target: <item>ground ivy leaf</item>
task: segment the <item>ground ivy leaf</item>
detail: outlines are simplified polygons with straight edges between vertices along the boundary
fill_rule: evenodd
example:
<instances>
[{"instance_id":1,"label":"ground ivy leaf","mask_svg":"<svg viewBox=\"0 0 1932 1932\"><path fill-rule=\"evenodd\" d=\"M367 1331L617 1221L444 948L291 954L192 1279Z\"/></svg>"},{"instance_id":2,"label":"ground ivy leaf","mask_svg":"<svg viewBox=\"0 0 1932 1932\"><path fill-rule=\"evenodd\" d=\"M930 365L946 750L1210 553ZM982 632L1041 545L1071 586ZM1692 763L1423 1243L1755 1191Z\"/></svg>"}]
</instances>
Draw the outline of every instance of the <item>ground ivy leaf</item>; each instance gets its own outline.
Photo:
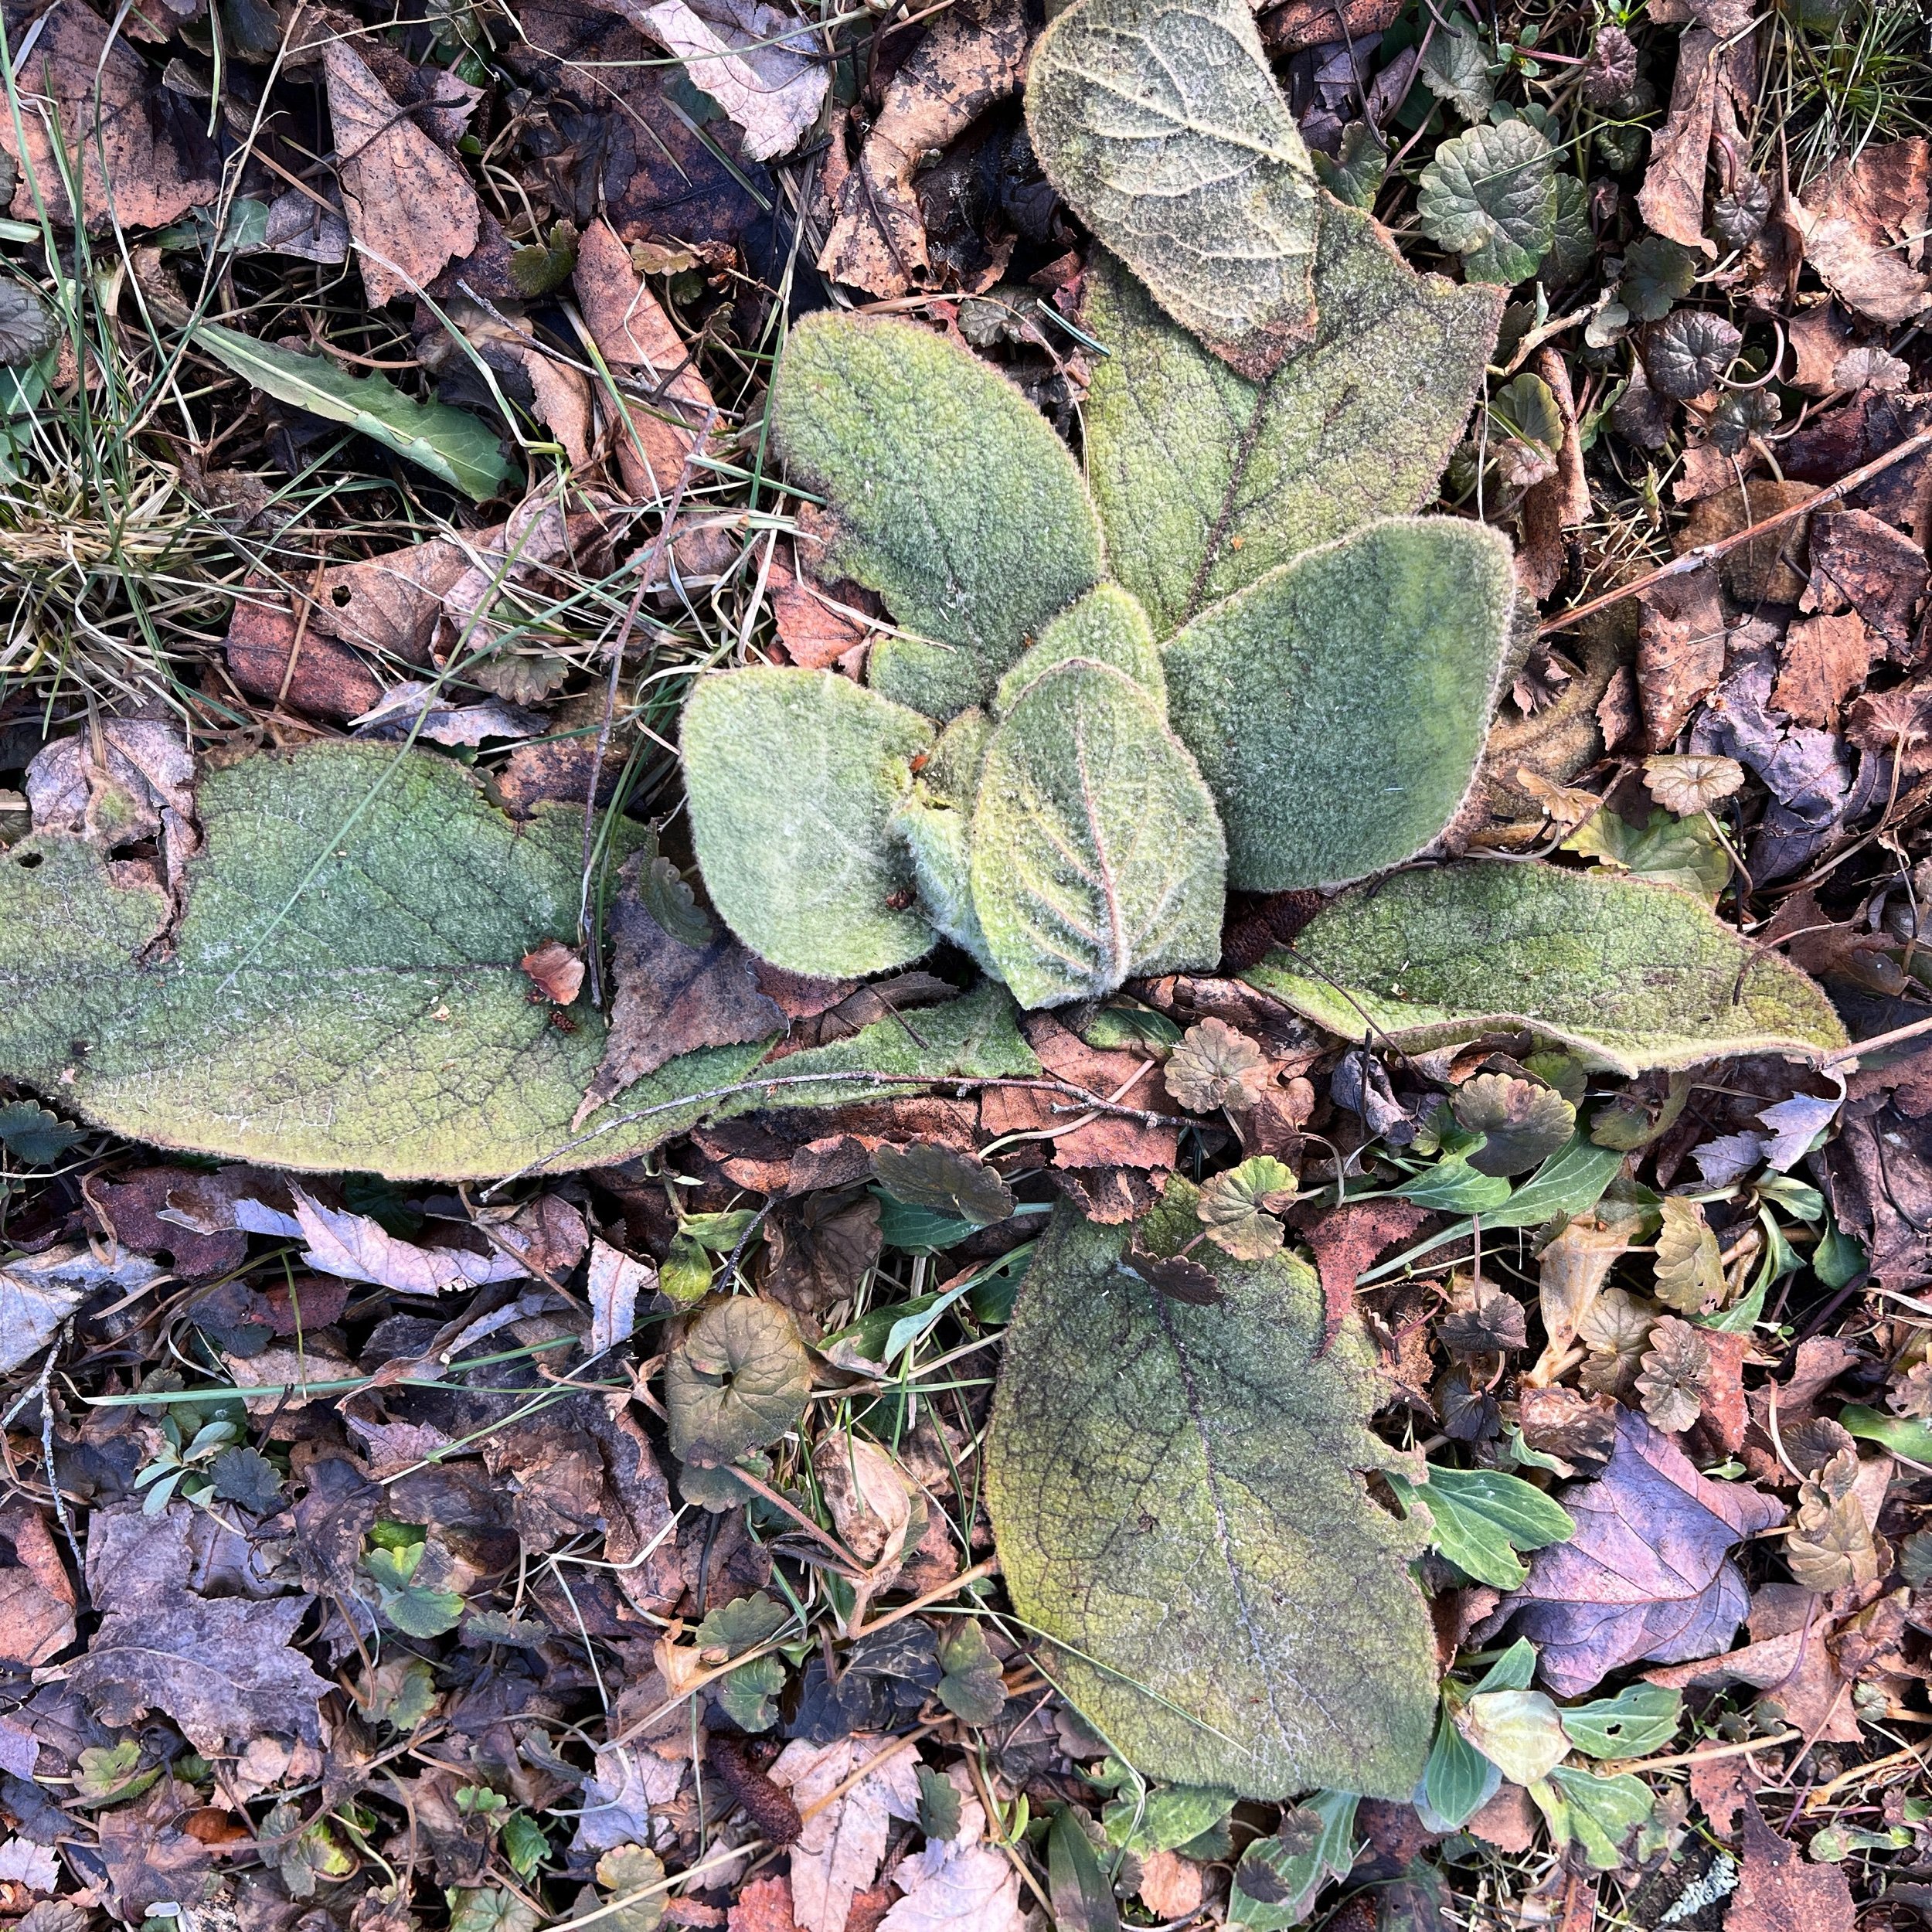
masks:
<instances>
[{"instance_id":1,"label":"ground ivy leaf","mask_svg":"<svg viewBox=\"0 0 1932 1932\"><path fill-rule=\"evenodd\" d=\"M1468 15L1458 10L1450 16L1446 30L1438 32L1430 40L1420 61L1420 77L1428 90L1454 106L1466 123L1484 121L1495 97L1488 55Z\"/></svg>"},{"instance_id":2,"label":"ground ivy leaf","mask_svg":"<svg viewBox=\"0 0 1932 1932\"><path fill-rule=\"evenodd\" d=\"M1377 1401L1372 1349L1352 1322L1320 1359L1323 1306L1314 1271L1290 1257L1217 1265L1225 1301L1200 1309L1162 1298L1120 1265L1131 1229L1091 1225L1063 1206L1036 1253L1010 1331L988 1449L988 1492L1001 1561L1018 1614L1049 1641L1055 1682L1148 1776L1281 1798L1318 1784L1406 1799L1422 1769L1434 1726L1436 1676L1426 1611L1405 1565L1420 1537L1371 1503L1357 1471L1380 1465L1386 1454L1365 1425ZM1170 1253L1197 1233L1192 1189L1179 1180L1140 1230L1155 1247Z\"/></svg>"},{"instance_id":3,"label":"ground ivy leaf","mask_svg":"<svg viewBox=\"0 0 1932 1932\"><path fill-rule=\"evenodd\" d=\"M1760 1052L1812 1053L1845 1044L1842 1026L1819 988L1779 955L1746 944L1692 896L1672 887L1540 865L1475 862L1403 874L1338 900L1300 934L1292 951L1274 952L1243 977L1341 1036L1358 1038L1369 1027L1379 1043L1417 1051L1517 1026L1573 1049L1592 1066L1627 1074Z\"/></svg>"},{"instance_id":4,"label":"ground ivy leaf","mask_svg":"<svg viewBox=\"0 0 1932 1932\"><path fill-rule=\"evenodd\" d=\"M1533 274L1555 240L1560 199L1555 179L1554 151L1544 136L1525 121L1511 121L1498 126L1480 124L1440 146L1420 176L1417 210L1422 230L1431 240L1464 257L1471 279L1512 284Z\"/></svg>"},{"instance_id":5,"label":"ground ivy leaf","mask_svg":"<svg viewBox=\"0 0 1932 1932\"><path fill-rule=\"evenodd\" d=\"M1366 119L1349 122L1342 132L1338 157L1332 158L1316 151L1312 156L1318 175L1324 187L1338 201L1364 212L1371 210L1386 172L1389 151L1378 131Z\"/></svg>"},{"instance_id":6,"label":"ground ivy leaf","mask_svg":"<svg viewBox=\"0 0 1932 1932\"><path fill-rule=\"evenodd\" d=\"M1103 253L1088 274L1085 325L1111 352L1095 365L1085 420L1088 479L1107 532L1113 573L1139 598L1165 638L1200 609L1304 552L1378 517L1415 512L1429 502L1475 400L1504 304L1501 290L1459 285L1410 270L1372 219L1324 196L1314 277L1318 321L1315 339L1262 385L1246 381L1162 315L1137 282Z\"/></svg>"},{"instance_id":7,"label":"ground ivy leaf","mask_svg":"<svg viewBox=\"0 0 1932 1932\"><path fill-rule=\"evenodd\" d=\"M1032 54L1026 94L1029 133L1046 177L1103 242L1128 261L1166 311L1236 370L1255 380L1264 378L1311 334L1315 319L1311 273L1318 219L1315 169L1287 103L1277 87L1250 12L1243 0L1080 0L1051 22Z\"/></svg>"},{"instance_id":8,"label":"ground ivy leaf","mask_svg":"<svg viewBox=\"0 0 1932 1932\"><path fill-rule=\"evenodd\" d=\"M804 1413L811 1380L811 1360L790 1315L777 1304L754 1296L736 1296L714 1304L701 1315L671 1358L665 1371L665 1393L669 1445L679 1460L714 1468L736 1461L794 1428Z\"/></svg>"},{"instance_id":9,"label":"ground ivy leaf","mask_svg":"<svg viewBox=\"0 0 1932 1932\"><path fill-rule=\"evenodd\" d=\"M869 682L887 696L941 719L981 700L1044 622L1093 586L1102 575L1100 531L1071 454L1033 406L1002 374L934 332L900 319L860 318L826 311L801 322L791 333L771 389L774 435L792 478L825 495L837 527L836 539L813 563L825 576L848 576L880 594L898 622L919 637L880 639L869 659Z\"/></svg>"},{"instance_id":10,"label":"ground ivy leaf","mask_svg":"<svg viewBox=\"0 0 1932 1932\"><path fill-rule=\"evenodd\" d=\"M775 1043L769 1039L684 1054L624 1090L573 1135L570 1124L604 1051L604 1018L580 1004L567 1032L551 1025L518 962L538 944L577 930L583 836L581 811L542 804L524 821L506 818L461 767L443 757L368 744L320 743L252 757L204 779L196 796L205 842L183 872L186 910L167 946L168 900L157 885L125 882L81 838L39 834L0 852L0 1073L55 1094L80 1117L136 1139L286 1168L377 1172L393 1178L488 1179L545 1159L577 1168L629 1158L704 1120L767 1107L878 1099L879 1085L847 1074L993 1076L1038 1072L1003 989L990 986L920 1014L917 1038L895 1017L787 1059L773 1086L736 1091Z\"/></svg>"},{"instance_id":11,"label":"ground ivy leaf","mask_svg":"<svg viewBox=\"0 0 1932 1932\"><path fill-rule=\"evenodd\" d=\"M1036 680L995 730L988 746L972 825L971 873L974 906L989 951L1017 998L1029 1009L1111 993L1128 976L1210 965L1218 958L1225 879L1225 851L1212 799L1191 757L1167 730L1153 699L1122 672L1090 661L1073 660Z\"/></svg>"},{"instance_id":12,"label":"ground ivy leaf","mask_svg":"<svg viewBox=\"0 0 1932 1932\"><path fill-rule=\"evenodd\" d=\"M699 680L684 709L681 738L695 852L713 903L735 934L761 957L792 972L827 978L864 975L906 964L931 950L934 930L910 906L913 869L890 822L911 789L911 760L931 747L934 733L927 719L832 672L753 666Z\"/></svg>"},{"instance_id":13,"label":"ground ivy leaf","mask_svg":"<svg viewBox=\"0 0 1932 1932\"><path fill-rule=\"evenodd\" d=\"M1493 531L1459 519L1386 519L1298 559L1202 614L1167 647L1165 661L1174 730L1193 753L1219 805L1228 842L1230 886L1260 893L1337 884L1407 860L1439 835L1466 794L1481 754L1514 594L1508 543Z\"/></svg>"}]
</instances>

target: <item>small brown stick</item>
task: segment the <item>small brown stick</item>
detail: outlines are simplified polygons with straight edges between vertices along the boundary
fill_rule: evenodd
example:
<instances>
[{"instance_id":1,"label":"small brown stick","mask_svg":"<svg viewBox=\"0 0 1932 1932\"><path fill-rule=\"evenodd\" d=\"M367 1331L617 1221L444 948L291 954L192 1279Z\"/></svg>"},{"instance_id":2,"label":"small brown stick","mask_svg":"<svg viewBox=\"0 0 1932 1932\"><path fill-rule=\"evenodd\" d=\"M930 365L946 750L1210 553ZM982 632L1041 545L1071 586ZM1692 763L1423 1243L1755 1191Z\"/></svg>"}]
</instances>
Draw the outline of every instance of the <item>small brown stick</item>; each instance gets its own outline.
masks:
<instances>
[{"instance_id":1,"label":"small brown stick","mask_svg":"<svg viewBox=\"0 0 1932 1932\"><path fill-rule=\"evenodd\" d=\"M1704 563L1719 559L1785 523L1824 509L1910 455L1932 447L1932 428L1913 434L1894 448L1811 496L1721 539L1697 546L1628 584L1604 593L1539 624L1539 638L1572 628L1582 620L1646 590L1665 580L1687 573Z\"/></svg>"}]
</instances>

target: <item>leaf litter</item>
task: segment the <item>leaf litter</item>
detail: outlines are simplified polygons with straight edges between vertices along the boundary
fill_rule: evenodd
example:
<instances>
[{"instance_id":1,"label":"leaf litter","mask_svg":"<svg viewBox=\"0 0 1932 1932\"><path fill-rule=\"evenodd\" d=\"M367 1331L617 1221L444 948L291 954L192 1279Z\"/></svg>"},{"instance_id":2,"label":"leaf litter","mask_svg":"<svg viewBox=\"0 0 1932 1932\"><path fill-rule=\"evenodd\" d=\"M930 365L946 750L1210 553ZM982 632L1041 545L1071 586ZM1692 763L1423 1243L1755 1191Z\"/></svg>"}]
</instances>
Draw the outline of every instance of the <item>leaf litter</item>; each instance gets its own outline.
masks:
<instances>
[{"instance_id":1,"label":"leaf litter","mask_svg":"<svg viewBox=\"0 0 1932 1932\"><path fill-rule=\"evenodd\" d=\"M399 24L131 15L121 29L77 3L9 30L9 581L32 648L0 647L7 1449L20 1487L0 1521L9 1916L66 1932L151 1910L457 1928L624 1924L1008 1928L1044 1903L1070 1923L1428 1923L1447 1908L1758 1930L1919 1903L1927 1838L1913 1728L1925 1717L1930 1087L1910 1028L1924 1009L1926 109L1886 16L1862 40L1818 13L1658 5L1597 28L1395 7L1279 9L1250 24L1085 0L1042 37L1022 10L821 22L779 6L489 9ZM1226 719L1240 760L1212 770L1183 657L1138 658L1095 617L1138 600L1155 642L1366 521L1435 509L1513 539L1521 594L1500 661L1478 667L1501 696L1431 833L1433 869L1338 899L1251 872L1194 950L1052 1010L1017 1012L973 961L1038 991L945 897L951 813L981 786L988 734L971 721L900 780L933 816L911 904L864 909L889 930L938 931L872 987L756 948L682 814L680 713L706 672L794 664L948 723L947 649L992 662L980 701L1005 713L1012 661L1104 571L1063 655L1094 651L1174 721L1237 832L1233 791L1277 746L1271 696ZM866 525L779 376L828 281L997 369L957 474L968 532L939 596ZM1399 1658L1345 1695L1332 1733L1281 1721L1359 1646L1359 1594L1325 1570L1351 1536L1391 1536ZM1225 1488L1263 1281L1291 1344L1268 1485ZM1335 731L1314 804L1289 828L1366 821L1414 746ZM996 507L1068 436L1085 466L1037 529L1039 570L1007 569ZM1055 1598L1148 1570L1199 1641ZM1283 1481L1288 1424L1355 1387L1346 1450ZM1318 1491L1295 1619L1243 1593ZM1164 138L1206 87L1265 152ZM995 778L1051 777L1037 721L1009 732ZM186 443L131 400L179 362ZM1067 1247L1111 1257L1053 1335ZM1232 1558L1175 1566L1218 1498ZM82 421L124 423L129 471L101 471ZM1271 1716L1219 1703L1245 1655ZM835 804L798 890L849 829ZM1122 1456L1151 1468L1131 1506L1111 1494ZM98 553L89 494L129 513Z\"/></svg>"}]
</instances>

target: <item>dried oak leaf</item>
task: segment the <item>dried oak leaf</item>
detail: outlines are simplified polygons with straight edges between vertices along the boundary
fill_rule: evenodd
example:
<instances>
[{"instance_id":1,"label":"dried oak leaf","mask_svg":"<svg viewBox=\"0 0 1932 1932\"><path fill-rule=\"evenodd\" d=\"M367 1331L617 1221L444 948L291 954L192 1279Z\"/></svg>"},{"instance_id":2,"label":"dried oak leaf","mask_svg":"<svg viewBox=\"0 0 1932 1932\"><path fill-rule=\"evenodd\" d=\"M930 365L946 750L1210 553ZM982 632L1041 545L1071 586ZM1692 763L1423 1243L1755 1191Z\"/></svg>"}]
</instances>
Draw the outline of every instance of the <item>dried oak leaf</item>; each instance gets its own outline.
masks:
<instances>
[{"instance_id":1,"label":"dried oak leaf","mask_svg":"<svg viewBox=\"0 0 1932 1932\"><path fill-rule=\"evenodd\" d=\"M452 259L468 256L476 247L480 230L480 205L468 172L406 109L398 106L368 62L344 39L331 39L322 50L328 103L346 215L370 305L379 308L403 295L417 296Z\"/></svg>"},{"instance_id":2,"label":"dried oak leaf","mask_svg":"<svg viewBox=\"0 0 1932 1932\"><path fill-rule=\"evenodd\" d=\"M1245 1034L1219 1019L1209 1017L1189 1027L1170 1055L1163 1074L1169 1092L1181 1105L1196 1113L1211 1114L1226 1107L1238 1111L1252 1106L1268 1081L1267 1062L1260 1046Z\"/></svg>"},{"instance_id":3,"label":"dried oak leaf","mask_svg":"<svg viewBox=\"0 0 1932 1932\"><path fill-rule=\"evenodd\" d=\"M1701 1475L1682 1451L1637 1413L1619 1411L1615 1449L1602 1475L1556 1492L1577 1526L1573 1539L1536 1552L1525 1586L1504 1600L1490 1628L1514 1617L1516 1631L1540 1647L1539 1675L1558 1696L1580 1696L1612 1670L1644 1658L1666 1662L1709 1655L1727 1641L1746 1612L1743 1577L1727 1553L1733 1545L1780 1522L1784 1513L1777 1502L1749 1485L1715 1482Z\"/></svg>"},{"instance_id":4,"label":"dried oak leaf","mask_svg":"<svg viewBox=\"0 0 1932 1932\"><path fill-rule=\"evenodd\" d=\"M1853 1932L1855 1910L1849 1881L1842 1866L1811 1862L1795 1845L1773 1831L1765 1821L1753 1797L1744 1798L1740 1881L1727 1907L1724 1932Z\"/></svg>"},{"instance_id":5,"label":"dried oak leaf","mask_svg":"<svg viewBox=\"0 0 1932 1932\"><path fill-rule=\"evenodd\" d=\"M1645 1415L1656 1427L1667 1434L1681 1433L1698 1419L1711 1372L1711 1352L1699 1331L1674 1316L1662 1318L1652 1328L1636 1385Z\"/></svg>"},{"instance_id":6,"label":"dried oak leaf","mask_svg":"<svg viewBox=\"0 0 1932 1932\"><path fill-rule=\"evenodd\" d=\"M903 1751L886 1757L840 1795L833 1795L848 1777L879 1754L884 1739L862 1734L839 1738L821 1746L795 1738L769 1770L771 1781L790 1791L801 1813L810 1812L791 1850L790 1869L793 1919L803 1932L845 1932L855 1897L876 1879L894 1818L910 1821L918 1815L920 1794L914 1754Z\"/></svg>"},{"instance_id":7,"label":"dried oak leaf","mask_svg":"<svg viewBox=\"0 0 1932 1932\"><path fill-rule=\"evenodd\" d=\"M289 1643L310 1607L306 1596L260 1600L199 1597L188 1587L197 1562L189 1538L196 1512L179 1503L154 1516L131 1501L96 1510L89 1527L87 1583L102 1621L85 1655L68 1668L68 1681L105 1723L130 1726L149 1709L165 1711L199 1752L209 1757L233 1756L263 1736L320 1745L319 1701L332 1687Z\"/></svg>"}]
</instances>

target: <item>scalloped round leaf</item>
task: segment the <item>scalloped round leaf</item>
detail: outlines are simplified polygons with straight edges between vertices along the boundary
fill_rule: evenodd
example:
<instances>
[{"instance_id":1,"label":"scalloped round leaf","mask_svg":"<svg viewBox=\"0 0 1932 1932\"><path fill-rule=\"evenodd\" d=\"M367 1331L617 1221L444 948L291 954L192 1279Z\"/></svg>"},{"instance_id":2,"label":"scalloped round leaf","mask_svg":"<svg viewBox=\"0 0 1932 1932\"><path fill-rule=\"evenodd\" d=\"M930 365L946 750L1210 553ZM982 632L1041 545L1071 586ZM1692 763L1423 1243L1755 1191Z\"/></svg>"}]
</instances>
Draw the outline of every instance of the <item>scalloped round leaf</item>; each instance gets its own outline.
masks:
<instances>
[{"instance_id":1,"label":"scalloped round leaf","mask_svg":"<svg viewBox=\"0 0 1932 1932\"><path fill-rule=\"evenodd\" d=\"M792 972L831 978L865 975L904 964L930 951L935 935L918 913L894 902L913 892L913 868L890 824L911 791L910 760L934 742L927 719L833 672L754 666L700 679L685 706L681 738L695 852L713 904L737 937L762 957Z\"/></svg>"},{"instance_id":2,"label":"scalloped round leaf","mask_svg":"<svg viewBox=\"0 0 1932 1932\"><path fill-rule=\"evenodd\" d=\"M795 1428L804 1412L812 1380L809 1355L790 1314L777 1304L757 1296L740 1295L716 1303L699 1315L665 1366L665 1398L669 1447L680 1461L713 1470L738 1461Z\"/></svg>"},{"instance_id":3,"label":"scalloped round leaf","mask_svg":"<svg viewBox=\"0 0 1932 1932\"><path fill-rule=\"evenodd\" d=\"M1420 1536L1372 1503L1357 1471L1382 1465L1387 1454L1366 1425L1378 1401L1373 1349L1352 1319L1325 1355L1321 1290L1311 1269L1285 1254L1253 1264L1216 1257L1220 1301L1198 1307L1162 1296L1121 1266L1131 1229L1088 1223L1063 1205L1035 1254L1009 1335L987 1447L987 1492L1001 1563L1017 1614L1046 1639L1053 1679L1121 1753L1150 1777L1278 1799L1318 1785L1406 1800L1423 1767L1434 1720L1437 1672L1426 1607L1406 1566ZM1179 1182L1138 1230L1168 1254L1198 1233L1191 1188Z\"/></svg>"},{"instance_id":4,"label":"scalloped round leaf","mask_svg":"<svg viewBox=\"0 0 1932 1932\"><path fill-rule=\"evenodd\" d=\"M1029 134L1046 178L1102 241L1128 262L1168 313L1243 376L1261 380L1312 335L1315 319L1311 274L1318 218L1315 166L1277 85L1245 0L1079 0L1050 22L1031 55L1025 102Z\"/></svg>"},{"instance_id":5,"label":"scalloped round leaf","mask_svg":"<svg viewBox=\"0 0 1932 1932\"><path fill-rule=\"evenodd\" d=\"M1462 1083L1452 1097L1452 1109L1458 1123L1466 1130L1485 1135L1485 1145L1468 1155L1470 1165L1487 1175L1511 1175L1533 1169L1567 1143L1575 1128L1576 1109L1563 1096L1546 1086L1502 1073L1481 1074Z\"/></svg>"},{"instance_id":6,"label":"scalloped round leaf","mask_svg":"<svg viewBox=\"0 0 1932 1932\"><path fill-rule=\"evenodd\" d=\"M1572 1049L1591 1067L1628 1075L1762 1052L1787 1052L1808 1058L1845 1044L1845 1032L1821 990L1778 953L1747 944L1690 894L1672 886L1536 863L1473 862L1400 874L1338 900L1300 933L1292 951L1275 951L1241 977L1336 1034L1416 1052L1519 1028Z\"/></svg>"},{"instance_id":7,"label":"scalloped round leaf","mask_svg":"<svg viewBox=\"0 0 1932 1932\"><path fill-rule=\"evenodd\" d=\"M837 535L814 566L826 577L846 576L879 593L898 622L919 637L883 638L872 647L868 681L887 696L943 719L988 696L996 679L1049 618L1097 583L1103 570L1100 529L1073 456L1044 418L1005 377L960 346L907 321L823 312L793 328L772 386L773 431L791 477L827 498Z\"/></svg>"},{"instance_id":8,"label":"scalloped round leaf","mask_svg":"<svg viewBox=\"0 0 1932 1932\"><path fill-rule=\"evenodd\" d=\"M1555 153L1547 139L1526 121L1515 120L1497 125L1480 124L1442 144L1420 175L1417 206L1420 225L1428 238L1465 257L1466 271L1473 280L1512 284L1533 274L1556 240L1560 199L1555 175Z\"/></svg>"},{"instance_id":9,"label":"scalloped round leaf","mask_svg":"<svg viewBox=\"0 0 1932 1932\"><path fill-rule=\"evenodd\" d=\"M1514 594L1508 543L1492 529L1458 519L1385 519L1297 560L1202 614L1165 651L1173 730L1193 753L1220 808L1229 847L1230 886L1267 893L1347 882L1410 858L1439 835L1465 796L1481 755Z\"/></svg>"},{"instance_id":10,"label":"scalloped round leaf","mask_svg":"<svg viewBox=\"0 0 1932 1932\"><path fill-rule=\"evenodd\" d=\"M1036 679L994 732L987 748L971 835L973 902L990 954L1021 1005L1031 1008L1105 995L1131 975L1212 966L1218 958L1226 877L1225 849L1213 800L1195 764L1144 689L1113 668L1076 659Z\"/></svg>"},{"instance_id":11,"label":"scalloped round leaf","mask_svg":"<svg viewBox=\"0 0 1932 1932\"><path fill-rule=\"evenodd\" d=\"M1102 583L1047 625L1038 641L1002 678L993 701L995 712L1005 714L1037 678L1060 663L1077 658L1111 665L1144 688L1164 711L1166 700L1164 668L1148 615L1132 594L1116 583Z\"/></svg>"},{"instance_id":12,"label":"scalloped round leaf","mask_svg":"<svg viewBox=\"0 0 1932 1932\"><path fill-rule=\"evenodd\" d=\"M1652 386L1660 393L1677 400L1689 400L1712 388L1730 367L1742 345L1741 332L1725 318L1706 311L1685 310L1668 315L1649 332L1644 345L1644 360Z\"/></svg>"},{"instance_id":13,"label":"scalloped round leaf","mask_svg":"<svg viewBox=\"0 0 1932 1932\"><path fill-rule=\"evenodd\" d=\"M1458 284L1410 269L1372 218L1323 196L1315 273L1316 337L1263 385L1246 381L1166 318L1116 260L1100 253L1087 273L1085 325L1111 352L1095 364L1085 418L1087 476L1107 531L1113 573L1144 603L1161 638L1169 635L1205 604L1235 592L1272 568L1377 517L1416 512L1429 502L1476 400L1504 305L1502 290Z\"/></svg>"},{"instance_id":14,"label":"scalloped round leaf","mask_svg":"<svg viewBox=\"0 0 1932 1932\"><path fill-rule=\"evenodd\" d=\"M60 330L50 309L36 290L10 279L0 279L0 365L18 366L26 363L53 347L59 338Z\"/></svg>"}]
</instances>

